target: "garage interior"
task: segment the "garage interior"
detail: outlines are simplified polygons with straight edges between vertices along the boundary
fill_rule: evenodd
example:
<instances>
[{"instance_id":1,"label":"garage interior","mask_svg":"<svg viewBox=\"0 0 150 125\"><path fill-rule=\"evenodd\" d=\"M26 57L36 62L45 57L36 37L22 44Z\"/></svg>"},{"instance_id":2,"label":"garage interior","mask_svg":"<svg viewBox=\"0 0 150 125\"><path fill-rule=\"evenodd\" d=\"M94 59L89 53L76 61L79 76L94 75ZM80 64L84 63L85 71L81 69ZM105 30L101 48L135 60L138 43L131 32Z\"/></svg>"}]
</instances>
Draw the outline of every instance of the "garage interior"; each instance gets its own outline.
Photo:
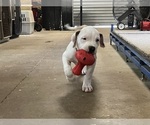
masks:
<instances>
[{"instance_id":1,"label":"garage interior","mask_svg":"<svg viewBox=\"0 0 150 125\"><path fill-rule=\"evenodd\" d=\"M39 32L34 30L34 22L33 24L34 14L29 20L30 24L28 26L25 19L21 21L23 27L20 27L19 17L16 18L18 25L16 32L12 32L12 26L16 27L15 18L12 17L12 21L8 35L4 36L2 22L1 13L0 18L1 43L0 47L0 119L107 119L150 119L150 95L149 91L150 87L150 83L149 79L141 80L142 76L141 72L131 61L127 62L124 54L120 50L118 52L115 44L110 45L110 33L112 32L111 25L117 23L115 19L113 19L112 8L108 7L104 7L92 10L98 14L98 11L109 8L107 12L110 17L108 15L105 22L105 17L101 18L94 18L93 22L90 22L89 16L84 15L85 10L89 10L86 12L90 15L95 14L89 12L92 7L88 9L83 9L83 20L80 20L80 8L78 9L77 5L79 5L80 1L75 0L69 8L73 10L69 19L62 22L53 21L57 23L51 27L49 24L47 28L43 27L42 31ZM95 90L91 93L85 93L81 91L82 81L82 77L79 77L77 81L69 82L65 79L62 62L62 54L70 41L72 34L76 31L70 31L64 30L61 26L65 26L65 21L70 23L71 26L83 24L96 26L100 33L104 34L104 40L106 47L103 49L99 47L97 55L97 62L92 81ZM25 14L27 13L31 14L32 9L32 2L28 0L23 3L19 3L18 14L21 12ZM53 9L60 11L58 7L56 8L51 6L50 8L44 6L44 11L51 10L46 14L51 15ZM7 7L0 6L0 12L4 10L8 11ZM30 27L29 32L24 26ZM107 0L110 4L113 0ZM25 33L20 33L22 29ZM40 1L36 1L33 3L38 3ZM99 0L101 3L105 1ZM46 15L42 13L46 19ZM68 17L64 15L64 19ZM133 29L126 29L131 31ZM47 19L50 23L51 20ZM28 4L31 6L25 6ZM22 19L24 18L22 13ZM107 3L103 5L108 5ZM87 1L83 1L83 3Z\"/></svg>"}]
</instances>

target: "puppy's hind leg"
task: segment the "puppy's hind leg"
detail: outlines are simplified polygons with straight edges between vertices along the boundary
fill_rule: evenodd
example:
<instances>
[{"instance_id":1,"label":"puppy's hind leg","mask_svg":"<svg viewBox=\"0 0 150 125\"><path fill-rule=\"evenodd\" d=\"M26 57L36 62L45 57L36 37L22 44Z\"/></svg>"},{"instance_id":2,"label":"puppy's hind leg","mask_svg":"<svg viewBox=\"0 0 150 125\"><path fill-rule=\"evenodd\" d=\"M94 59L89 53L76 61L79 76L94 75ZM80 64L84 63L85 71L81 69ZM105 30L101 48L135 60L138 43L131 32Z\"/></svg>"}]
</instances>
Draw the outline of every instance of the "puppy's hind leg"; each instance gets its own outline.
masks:
<instances>
[{"instance_id":1,"label":"puppy's hind leg","mask_svg":"<svg viewBox=\"0 0 150 125\"><path fill-rule=\"evenodd\" d=\"M76 80L75 79L75 77L73 73L72 72L71 63L65 56L64 54L62 57L64 71L65 75L67 80L72 81Z\"/></svg>"}]
</instances>

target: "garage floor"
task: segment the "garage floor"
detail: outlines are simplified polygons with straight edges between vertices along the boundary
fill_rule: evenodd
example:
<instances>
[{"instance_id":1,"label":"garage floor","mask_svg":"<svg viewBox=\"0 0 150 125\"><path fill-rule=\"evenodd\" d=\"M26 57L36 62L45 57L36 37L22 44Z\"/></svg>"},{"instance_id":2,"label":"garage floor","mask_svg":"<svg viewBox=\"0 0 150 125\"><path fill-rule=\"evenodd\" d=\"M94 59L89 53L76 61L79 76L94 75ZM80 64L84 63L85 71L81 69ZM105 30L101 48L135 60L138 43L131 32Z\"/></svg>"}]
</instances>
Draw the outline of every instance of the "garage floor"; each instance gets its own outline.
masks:
<instances>
[{"instance_id":1,"label":"garage floor","mask_svg":"<svg viewBox=\"0 0 150 125\"><path fill-rule=\"evenodd\" d=\"M9 41L0 45L0 118L103 118L101 119L110 118L150 118L150 92L148 88L149 82L142 82L140 79L140 74L136 68L130 63L126 63L123 56L115 50L115 46L109 46L109 29L100 29L105 38L106 49L99 48L98 53L98 59L93 78L94 91L91 93L85 93L81 91L82 78L73 83L69 83L65 78L62 65L61 56L70 39L70 37L73 31L49 31L35 32L34 34L20 37Z\"/></svg>"}]
</instances>

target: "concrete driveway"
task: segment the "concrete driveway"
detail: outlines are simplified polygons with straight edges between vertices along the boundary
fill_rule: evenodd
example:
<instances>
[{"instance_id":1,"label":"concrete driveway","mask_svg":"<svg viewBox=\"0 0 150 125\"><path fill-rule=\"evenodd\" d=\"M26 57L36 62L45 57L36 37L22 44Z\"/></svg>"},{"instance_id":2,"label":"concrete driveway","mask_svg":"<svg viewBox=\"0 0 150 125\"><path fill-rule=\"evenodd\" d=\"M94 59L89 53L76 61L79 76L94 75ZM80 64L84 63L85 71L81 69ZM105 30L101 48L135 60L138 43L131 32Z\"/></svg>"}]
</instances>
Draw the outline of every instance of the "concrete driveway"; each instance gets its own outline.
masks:
<instances>
[{"instance_id":1,"label":"concrete driveway","mask_svg":"<svg viewBox=\"0 0 150 125\"><path fill-rule=\"evenodd\" d=\"M140 73L132 64L126 63L122 55L116 51L114 46L109 46L109 29L101 29L101 31L104 35L106 45L105 49L99 48L98 51L98 59L93 78L94 91L91 93L85 93L81 91L82 82L82 78L73 83L68 82L65 78L63 71L61 58L62 54L70 40L73 31L48 31L36 32L32 35L22 36L16 39L13 39L6 43L0 44L0 118L37 118L95 118L102 119L135 118L139 119L144 118L150 118L150 92L147 86L140 79Z\"/></svg>"}]
</instances>

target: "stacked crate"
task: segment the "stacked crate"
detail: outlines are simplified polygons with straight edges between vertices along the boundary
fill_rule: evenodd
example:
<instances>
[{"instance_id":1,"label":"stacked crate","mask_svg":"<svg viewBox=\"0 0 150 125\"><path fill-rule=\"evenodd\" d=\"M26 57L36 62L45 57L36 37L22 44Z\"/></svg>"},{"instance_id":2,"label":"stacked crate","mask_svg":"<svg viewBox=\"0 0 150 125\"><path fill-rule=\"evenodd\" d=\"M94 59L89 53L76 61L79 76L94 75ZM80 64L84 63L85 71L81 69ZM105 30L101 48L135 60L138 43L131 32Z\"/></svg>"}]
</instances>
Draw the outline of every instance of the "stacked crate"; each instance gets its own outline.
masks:
<instances>
[{"instance_id":1,"label":"stacked crate","mask_svg":"<svg viewBox=\"0 0 150 125\"><path fill-rule=\"evenodd\" d=\"M34 31L34 19L32 9L32 0L21 0L21 9L22 23L22 33L20 34L24 35L28 35L33 33Z\"/></svg>"}]
</instances>

